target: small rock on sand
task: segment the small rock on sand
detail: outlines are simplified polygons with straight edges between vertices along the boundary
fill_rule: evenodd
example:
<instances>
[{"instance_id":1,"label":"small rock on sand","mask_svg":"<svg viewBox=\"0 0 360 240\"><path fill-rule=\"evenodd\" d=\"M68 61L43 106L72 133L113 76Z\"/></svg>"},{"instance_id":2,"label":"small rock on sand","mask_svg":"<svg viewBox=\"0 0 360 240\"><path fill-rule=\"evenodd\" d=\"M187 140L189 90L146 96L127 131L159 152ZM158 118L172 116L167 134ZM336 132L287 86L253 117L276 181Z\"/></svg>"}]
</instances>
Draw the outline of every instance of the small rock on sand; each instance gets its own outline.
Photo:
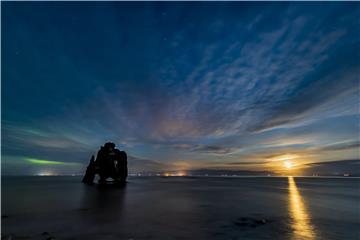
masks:
<instances>
[{"instance_id":1,"label":"small rock on sand","mask_svg":"<svg viewBox=\"0 0 360 240\"><path fill-rule=\"evenodd\" d=\"M242 227L250 227L255 228L255 227L263 225L269 222L269 221L263 218L259 219L248 217L249 218L243 217L239 218L238 219L238 220L233 223L236 225Z\"/></svg>"}]
</instances>

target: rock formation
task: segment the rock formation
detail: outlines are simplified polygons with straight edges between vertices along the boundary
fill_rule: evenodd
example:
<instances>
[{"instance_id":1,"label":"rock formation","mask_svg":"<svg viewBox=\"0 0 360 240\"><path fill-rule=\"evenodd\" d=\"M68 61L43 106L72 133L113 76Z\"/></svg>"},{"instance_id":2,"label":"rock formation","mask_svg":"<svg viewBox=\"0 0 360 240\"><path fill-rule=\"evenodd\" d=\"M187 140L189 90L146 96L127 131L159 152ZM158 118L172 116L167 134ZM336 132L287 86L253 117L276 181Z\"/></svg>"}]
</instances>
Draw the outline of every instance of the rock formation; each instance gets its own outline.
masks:
<instances>
[{"instance_id":1,"label":"rock formation","mask_svg":"<svg viewBox=\"0 0 360 240\"><path fill-rule=\"evenodd\" d=\"M100 149L97 154L96 161L94 156L91 157L90 162L87 168L85 175L82 180L83 183L92 184L94 180L97 173L100 177L99 183L106 183L107 178L112 178L115 183L125 183L128 175L127 162L127 155L125 151L121 151L115 147L115 143L109 142L104 144Z\"/></svg>"}]
</instances>

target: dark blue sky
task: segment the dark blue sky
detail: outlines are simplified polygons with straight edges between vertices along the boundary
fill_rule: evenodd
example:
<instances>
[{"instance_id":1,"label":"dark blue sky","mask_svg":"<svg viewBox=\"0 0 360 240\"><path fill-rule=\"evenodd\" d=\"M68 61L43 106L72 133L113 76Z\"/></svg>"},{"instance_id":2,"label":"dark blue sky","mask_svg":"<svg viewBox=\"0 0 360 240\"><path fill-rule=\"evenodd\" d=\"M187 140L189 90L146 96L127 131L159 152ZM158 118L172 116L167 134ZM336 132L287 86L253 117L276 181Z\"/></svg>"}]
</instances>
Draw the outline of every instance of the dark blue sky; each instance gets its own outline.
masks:
<instances>
[{"instance_id":1,"label":"dark blue sky","mask_svg":"<svg viewBox=\"0 0 360 240\"><path fill-rule=\"evenodd\" d=\"M113 141L132 156L134 164L133 171L164 168L175 169L208 168L249 169L278 169L282 161L293 161L294 165L316 162L359 158L359 89L360 55L360 7L358 3L332 3L196 2L156 2L2 2L2 164L4 173L40 173L45 171L57 173L76 173L86 165L90 154L94 154L99 146L106 141Z\"/></svg>"}]
</instances>

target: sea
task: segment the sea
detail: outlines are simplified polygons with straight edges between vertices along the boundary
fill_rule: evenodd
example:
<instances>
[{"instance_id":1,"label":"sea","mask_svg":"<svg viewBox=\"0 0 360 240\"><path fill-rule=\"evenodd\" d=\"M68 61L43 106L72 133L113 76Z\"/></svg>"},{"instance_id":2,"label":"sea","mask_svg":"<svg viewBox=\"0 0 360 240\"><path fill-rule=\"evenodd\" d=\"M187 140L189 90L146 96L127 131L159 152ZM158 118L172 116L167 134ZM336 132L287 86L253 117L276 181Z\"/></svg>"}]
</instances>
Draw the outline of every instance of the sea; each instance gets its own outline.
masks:
<instances>
[{"instance_id":1,"label":"sea","mask_svg":"<svg viewBox=\"0 0 360 240\"><path fill-rule=\"evenodd\" d=\"M105 185L86 185L81 183L81 177L41 176L32 177L1 177L1 239L123 239L131 240L140 239L272 239L322 239L326 240L337 239L360 239L360 178L285 177L129 177L126 186Z\"/></svg>"}]
</instances>

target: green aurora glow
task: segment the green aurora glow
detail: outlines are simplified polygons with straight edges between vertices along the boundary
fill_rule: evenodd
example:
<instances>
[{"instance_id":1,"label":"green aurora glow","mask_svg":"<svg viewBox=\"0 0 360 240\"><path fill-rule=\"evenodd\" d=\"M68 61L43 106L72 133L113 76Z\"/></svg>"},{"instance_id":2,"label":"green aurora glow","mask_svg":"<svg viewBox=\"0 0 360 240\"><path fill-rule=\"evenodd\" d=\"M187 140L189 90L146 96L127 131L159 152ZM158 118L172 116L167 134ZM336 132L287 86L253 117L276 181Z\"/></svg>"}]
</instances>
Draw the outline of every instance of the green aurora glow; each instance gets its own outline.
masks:
<instances>
[{"instance_id":1,"label":"green aurora glow","mask_svg":"<svg viewBox=\"0 0 360 240\"><path fill-rule=\"evenodd\" d=\"M40 159L31 158L25 157L27 158L23 158L28 162L39 165L56 165L69 166L80 165L80 163L70 162L53 161Z\"/></svg>"}]
</instances>

